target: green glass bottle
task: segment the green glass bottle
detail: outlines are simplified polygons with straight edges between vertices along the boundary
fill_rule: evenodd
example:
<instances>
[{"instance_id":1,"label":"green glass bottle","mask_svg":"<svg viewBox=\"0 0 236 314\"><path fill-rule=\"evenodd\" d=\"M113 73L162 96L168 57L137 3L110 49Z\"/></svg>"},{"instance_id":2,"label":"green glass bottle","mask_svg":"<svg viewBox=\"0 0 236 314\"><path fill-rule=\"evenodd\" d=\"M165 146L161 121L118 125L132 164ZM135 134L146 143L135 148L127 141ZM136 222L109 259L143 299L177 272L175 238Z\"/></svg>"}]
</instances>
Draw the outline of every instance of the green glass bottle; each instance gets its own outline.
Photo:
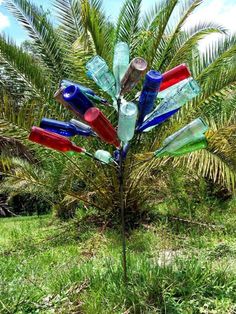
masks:
<instances>
[{"instance_id":1,"label":"green glass bottle","mask_svg":"<svg viewBox=\"0 0 236 314\"><path fill-rule=\"evenodd\" d=\"M119 114L118 129L117 133L119 138L123 143L127 143L132 139L134 135L138 110L137 112L137 107L134 103L130 102L126 103L123 103L120 107Z\"/></svg>"},{"instance_id":2,"label":"green glass bottle","mask_svg":"<svg viewBox=\"0 0 236 314\"><path fill-rule=\"evenodd\" d=\"M116 81L116 86L117 94L119 94L120 90L120 83L125 74L127 69L128 69L129 63L129 46L124 42L118 42L115 46L113 64L113 73L115 77Z\"/></svg>"},{"instance_id":3,"label":"green glass bottle","mask_svg":"<svg viewBox=\"0 0 236 314\"><path fill-rule=\"evenodd\" d=\"M163 156L177 157L182 156L189 153L206 148L208 144L206 139L204 135L200 135L198 139L182 147L175 151L169 152L168 151L168 146L166 149L165 147L160 149L155 152L154 151L154 156L157 157L165 157Z\"/></svg>"},{"instance_id":4,"label":"green glass bottle","mask_svg":"<svg viewBox=\"0 0 236 314\"><path fill-rule=\"evenodd\" d=\"M105 61L105 60L100 57L101 56L96 56L89 60L86 65L86 68L90 73L93 79L99 87L100 87L106 92L113 98L115 99L116 94L115 79L113 75L109 70L108 66Z\"/></svg>"},{"instance_id":5,"label":"green glass bottle","mask_svg":"<svg viewBox=\"0 0 236 314\"><path fill-rule=\"evenodd\" d=\"M171 152L171 151L175 151L187 144L195 140L195 139L199 139L199 136L202 136L208 129L208 125L204 122L202 118L197 118L187 125L181 129L165 139L163 142L163 147L168 147L168 151Z\"/></svg>"}]
</instances>

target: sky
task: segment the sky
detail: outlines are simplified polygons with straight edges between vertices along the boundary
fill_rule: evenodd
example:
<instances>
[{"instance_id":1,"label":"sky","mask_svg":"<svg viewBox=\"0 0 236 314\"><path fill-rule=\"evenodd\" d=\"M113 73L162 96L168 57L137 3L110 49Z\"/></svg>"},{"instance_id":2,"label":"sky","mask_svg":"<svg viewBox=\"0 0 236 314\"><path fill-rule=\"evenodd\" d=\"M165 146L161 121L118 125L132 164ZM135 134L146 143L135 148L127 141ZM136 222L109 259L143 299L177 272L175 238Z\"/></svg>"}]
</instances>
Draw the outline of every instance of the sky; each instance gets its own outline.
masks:
<instances>
[{"instance_id":1,"label":"sky","mask_svg":"<svg viewBox=\"0 0 236 314\"><path fill-rule=\"evenodd\" d=\"M187 28L191 25L198 23L200 21L212 21L217 23L227 28L231 33L236 32L236 0L203 0L203 3L189 19L185 26ZM4 8L3 1L5 0L0 0L0 33L4 32L5 33L12 38L19 44L27 38L27 34L18 23L12 15L11 16L5 7ZM103 0L104 8L111 20L115 21L121 6L124 0ZM44 9L49 9L53 13L52 7L49 0L31 0L38 5L42 5ZM152 7L154 0L143 0L143 10L147 10L147 9ZM210 40L214 40L218 35L210 35L210 37L202 42L202 47Z\"/></svg>"}]
</instances>

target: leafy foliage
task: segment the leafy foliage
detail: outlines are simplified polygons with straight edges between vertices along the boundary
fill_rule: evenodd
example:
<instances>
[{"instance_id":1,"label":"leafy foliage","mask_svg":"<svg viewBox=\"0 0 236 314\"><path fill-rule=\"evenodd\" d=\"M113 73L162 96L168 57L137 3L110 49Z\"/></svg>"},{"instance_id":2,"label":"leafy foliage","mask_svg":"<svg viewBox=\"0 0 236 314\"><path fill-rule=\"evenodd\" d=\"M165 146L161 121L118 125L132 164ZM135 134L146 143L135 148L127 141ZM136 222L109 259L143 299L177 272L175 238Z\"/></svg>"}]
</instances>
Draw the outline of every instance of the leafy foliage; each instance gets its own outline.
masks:
<instances>
[{"instance_id":1,"label":"leafy foliage","mask_svg":"<svg viewBox=\"0 0 236 314\"><path fill-rule=\"evenodd\" d=\"M65 73L65 66L63 60L63 55L60 44L59 35L56 31L51 23L42 9L33 4L27 0L6 0L7 7L26 30L34 42L38 49L41 56L42 60L53 73L52 80L58 81Z\"/></svg>"},{"instance_id":2,"label":"leafy foliage","mask_svg":"<svg viewBox=\"0 0 236 314\"><path fill-rule=\"evenodd\" d=\"M4 72L1 90L2 98L0 118L3 126L0 132L5 136L13 135L17 138L24 140L31 125L37 124L44 115L59 119L69 119L69 114L60 106L52 101L52 90L56 90L56 85L61 77L74 79L90 86L98 92L97 87L86 76L84 67L87 60L95 54L99 54L111 65L115 43L120 40L129 42L132 57L139 55L147 59L149 67L164 71L180 63L186 62L203 91L194 101L190 102L174 117L164 124L140 137L136 136L131 143L131 148L125 163L125 202L128 212L139 218L140 208L145 208L147 204L156 198L157 178L166 167L181 167L196 174L226 187L233 192L235 187L235 103L236 65L235 58L236 48L235 35L229 36L223 27L214 22L199 23L189 28L184 27L187 20L202 1L198 0L186 0L181 2L176 0L157 2L148 13L141 13L142 0L125 0L116 24L111 23L105 15L101 0L53 0L60 26L56 29L42 10L26 0L7 0L7 7L28 31L38 52L37 57L28 54L3 37L0 42L0 57ZM106 208L105 214L112 222L119 211L119 184L116 170L112 167L100 165L88 159L61 156L31 145L41 162L40 169L32 181L25 181L24 177L31 178L32 171L36 171L36 165L12 166L13 174L20 166L22 185L26 190L31 186L46 194L55 190L52 201L70 205L81 201L100 210ZM170 158L160 161L154 159L146 163L141 163L147 157L146 153L157 149L163 139L199 115L208 121L211 129L208 133L209 148L206 152L200 151L178 159ZM199 41L213 33L218 33L220 39L208 45L203 53L198 51ZM97 139L90 140L76 139L89 150L93 151L100 145ZM9 77L14 83L14 87L23 93L25 98L9 97ZM101 108L110 117L113 123L118 123L114 114L109 108ZM86 185L78 191L73 188L78 182ZM48 182L47 189L39 184L43 179ZM13 186L11 175L5 185ZM132 99L134 92L126 96ZM72 176L70 167L75 168ZM112 153L111 147L104 147ZM53 155L53 163L48 157ZM55 187L57 181L60 189ZM163 185L166 178L162 177Z\"/></svg>"}]
</instances>

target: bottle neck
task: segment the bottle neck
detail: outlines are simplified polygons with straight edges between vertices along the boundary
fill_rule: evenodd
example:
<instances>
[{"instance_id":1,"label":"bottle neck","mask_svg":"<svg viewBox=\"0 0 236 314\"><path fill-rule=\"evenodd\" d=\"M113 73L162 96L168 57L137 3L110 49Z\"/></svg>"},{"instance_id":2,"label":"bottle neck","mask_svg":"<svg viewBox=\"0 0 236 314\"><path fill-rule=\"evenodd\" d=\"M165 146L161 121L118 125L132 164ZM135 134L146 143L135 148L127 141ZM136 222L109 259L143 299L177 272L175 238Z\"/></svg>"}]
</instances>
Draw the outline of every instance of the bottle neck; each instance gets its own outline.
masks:
<instances>
[{"instance_id":1,"label":"bottle neck","mask_svg":"<svg viewBox=\"0 0 236 314\"><path fill-rule=\"evenodd\" d=\"M168 154L163 147L154 152L154 156L157 158L166 156Z\"/></svg>"},{"instance_id":2,"label":"bottle neck","mask_svg":"<svg viewBox=\"0 0 236 314\"><path fill-rule=\"evenodd\" d=\"M78 146L73 143L71 143L71 145L70 150L74 152L83 153L86 151L85 149Z\"/></svg>"}]
</instances>

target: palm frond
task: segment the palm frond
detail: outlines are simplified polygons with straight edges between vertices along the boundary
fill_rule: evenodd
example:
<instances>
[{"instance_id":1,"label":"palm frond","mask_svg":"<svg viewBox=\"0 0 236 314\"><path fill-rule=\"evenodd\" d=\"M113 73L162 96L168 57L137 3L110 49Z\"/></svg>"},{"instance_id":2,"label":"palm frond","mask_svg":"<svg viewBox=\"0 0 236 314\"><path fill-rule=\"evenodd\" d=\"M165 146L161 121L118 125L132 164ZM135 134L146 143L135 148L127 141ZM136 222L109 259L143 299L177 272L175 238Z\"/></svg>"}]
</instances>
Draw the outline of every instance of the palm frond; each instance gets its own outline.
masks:
<instances>
[{"instance_id":1,"label":"palm frond","mask_svg":"<svg viewBox=\"0 0 236 314\"><path fill-rule=\"evenodd\" d=\"M62 34L63 38L67 45L69 45L68 50L72 43L73 43L80 37L82 33L81 20L81 8L80 1L74 0L54 0L53 2L53 6L54 6L56 10L56 14L57 18L60 23L60 34Z\"/></svg>"},{"instance_id":2,"label":"palm frond","mask_svg":"<svg viewBox=\"0 0 236 314\"><path fill-rule=\"evenodd\" d=\"M2 67L2 71L1 80L3 85L10 86L14 83L14 88L12 88L12 92L19 93L17 90L20 86L25 90L25 96L42 99L47 99L50 92L50 85L48 79L45 74L41 68L35 61L31 56L24 52L10 40L0 35L0 64Z\"/></svg>"},{"instance_id":3,"label":"palm frond","mask_svg":"<svg viewBox=\"0 0 236 314\"><path fill-rule=\"evenodd\" d=\"M185 62L189 60L190 60L191 63L192 54L193 50L199 46L197 46L199 42L199 41L203 39L207 36L213 33L223 33L225 32L225 28L218 24L211 22L206 22L202 23L199 23L195 25L187 30L181 32L176 39L176 46L171 59L168 65L167 69L170 69L175 66L181 63Z\"/></svg>"},{"instance_id":4,"label":"palm frond","mask_svg":"<svg viewBox=\"0 0 236 314\"><path fill-rule=\"evenodd\" d=\"M185 158L185 163L183 160L183 165L185 165L191 169L197 169L197 173L203 177L206 177L212 180L213 182L225 187L231 191L235 190L236 175L235 168L233 168L223 159L218 155L213 152L206 150L204 150L199 152L193 153L189 156Z\"/></svg>"},{"instance_id":5,"label":"palm frond","mask_svg":"<svg viewBox=\"0 0 236 314\"><path fill-rule=\"evenodd\" d=\"M83 0L80 4L80 23L82 31L81 32L81 38L85 48L91 47L91 39L95 49L96 53L102 57L109 62L111 61L111 55L112 47L114 39L114 27L108 20L102 7L102 0Z\"/></svg>"},{"instance_id":6,"label":"palm frond","mask_svg":"<svg viewBox=\"0 0 236 314\"><path fill-rule=\"evenodd\" d=\"M45 195L49 198L51 198L51 192L53 192L48 189L48 185L46 183L48 180L48 174L44 172L42 168L34 165L24 160L17 158L8 158L1 156L1 162L7 162L9 166L7 173L3 171L2 174L6 177L1 184L1 193L8 193L11 195L18 194L27 193L35 195Z\"/></svg>"},{"instance_id":7,"label":"palm frond","mask_svg":"<svg viewBox=\"0 0 236 314\"><path fill-rule=\"evenodd\" d=\"M15 98L12 98L10 94L3 93L0 97L0 135L8 137L13 137L21 141L29 146L27 139L30 129L32 125L38 125L43 117L54 117L63 120L69 119L68 112L62 109L58 104L53 101L44 104L40 104L39 100L24 101L20 103L17 103ZM43 150L39 148L38 150Z\"/></svg>"},{"instance_id":8,"label":"palm frond","mask_svg":"<svg viewBox=\"0 0 236 314\"><path fill-rule=\"evenodd\" d=\"M184 24L188 18L194 11L202 2L202 0L188 0L182 2L179 11L178 17L175 16L175 20L177 21L174 26L170 27L170 29L168 32L169 34L165 48L162 52L162 56L161 57L156 64L156 68L161 69L166 68L167 60L169 60L172 53L172 47L177 39L177 36L181 31Z\"/></svg>"},{"instance_id":9,"label":"palm frond","mask_svg":"<svg viewBox=\"0 0 236 314\"><path fill-rule=\"evenodd\" d=\"M24 145L19 141L14 138L9 138L2 136L0 136L0 153L5 155L19 157L23 159L25 159L29 161L34 161L35 159L30 151L27 146Z\"/></svg>"},{"instance_id":10,"label":"palm frond","mask_svg":"<svg viewBox=\"0 0 236 314\"><path fill-rule=\"evenodd\" d=\"M199 55L196 60L198 61L193 64L193 71L196 75L196 77L201 87L202 91L197 101L193 102L195 112L206 114L208 117L210 112L216 111L223 105L230 101L233 95L235 95L236 77L236 64L235 60L236 48L236 36L231 37L225 37L215 42L215 44L210 44L206 51ZM234 106L229 107L229 113Z\"/></svg>"},{"instance_id":11,"label":"palm frond","mask_svg":"<svg viewBox=\"0 0 236 314\"><path fill-rule=\"evenodd\" d=\"M139 35L140 25L140 16L142 0L126 0L123 5L118 18L116 29L115 41L118 42L118 41L122 41L126 42L129 46L130 48L131 58L134 57L135 51L135 49L138 43L137 40Z\"/></svg>"},{"instance_id":12,"label":"palm frond","mask_svg":"<svg viewBox=\"0 0 236 314\"><path fill-rule=\"evenodd\" d=\"M142 40L142 43L139 43L139 48L138 50L140 55L146 56L150 68L153 66L153 62L156 55L157 50L166 31L167 26L170 20L171 15L178 4L178 0L163 0L160 5L159 10L152 20L149 24L148 29L141 29L145 33ZM148 22L144 22L143 26L144 25Z\"/></svg>"},{"instance_id":13,"label":"palm frond","mask_svg":"<svg viewBox=\"0 0 236 314\"><path fill-rule=\"evenodd\" d=\"M40 53L41 58L44 63L50 70L53 75L51 76L57 81L63 77L65 70L63 62L63 54L61 48L61 41L59 36L55 30L52 24L48 19L46 15L41 8L38 7L27 0L7 0L6 5L8 9L22 25L26 30L31 38L32 38Z\"/></svg>"},{"instance_id":14,"label":"palm frond","mask_svg":"<svg viewBox=\"0 0 236 314\"><path fill-rule=\"evenodd\" d=\"M230 64L234 66L235 65L236 43L236 34L231 36L226 36L217 40L209 45L200 57L200 60L198 72L198 76L197 78L199 82L205 81L210 75L214 76L219 69L220 68Z\"/></svg>"}]
</instances>

